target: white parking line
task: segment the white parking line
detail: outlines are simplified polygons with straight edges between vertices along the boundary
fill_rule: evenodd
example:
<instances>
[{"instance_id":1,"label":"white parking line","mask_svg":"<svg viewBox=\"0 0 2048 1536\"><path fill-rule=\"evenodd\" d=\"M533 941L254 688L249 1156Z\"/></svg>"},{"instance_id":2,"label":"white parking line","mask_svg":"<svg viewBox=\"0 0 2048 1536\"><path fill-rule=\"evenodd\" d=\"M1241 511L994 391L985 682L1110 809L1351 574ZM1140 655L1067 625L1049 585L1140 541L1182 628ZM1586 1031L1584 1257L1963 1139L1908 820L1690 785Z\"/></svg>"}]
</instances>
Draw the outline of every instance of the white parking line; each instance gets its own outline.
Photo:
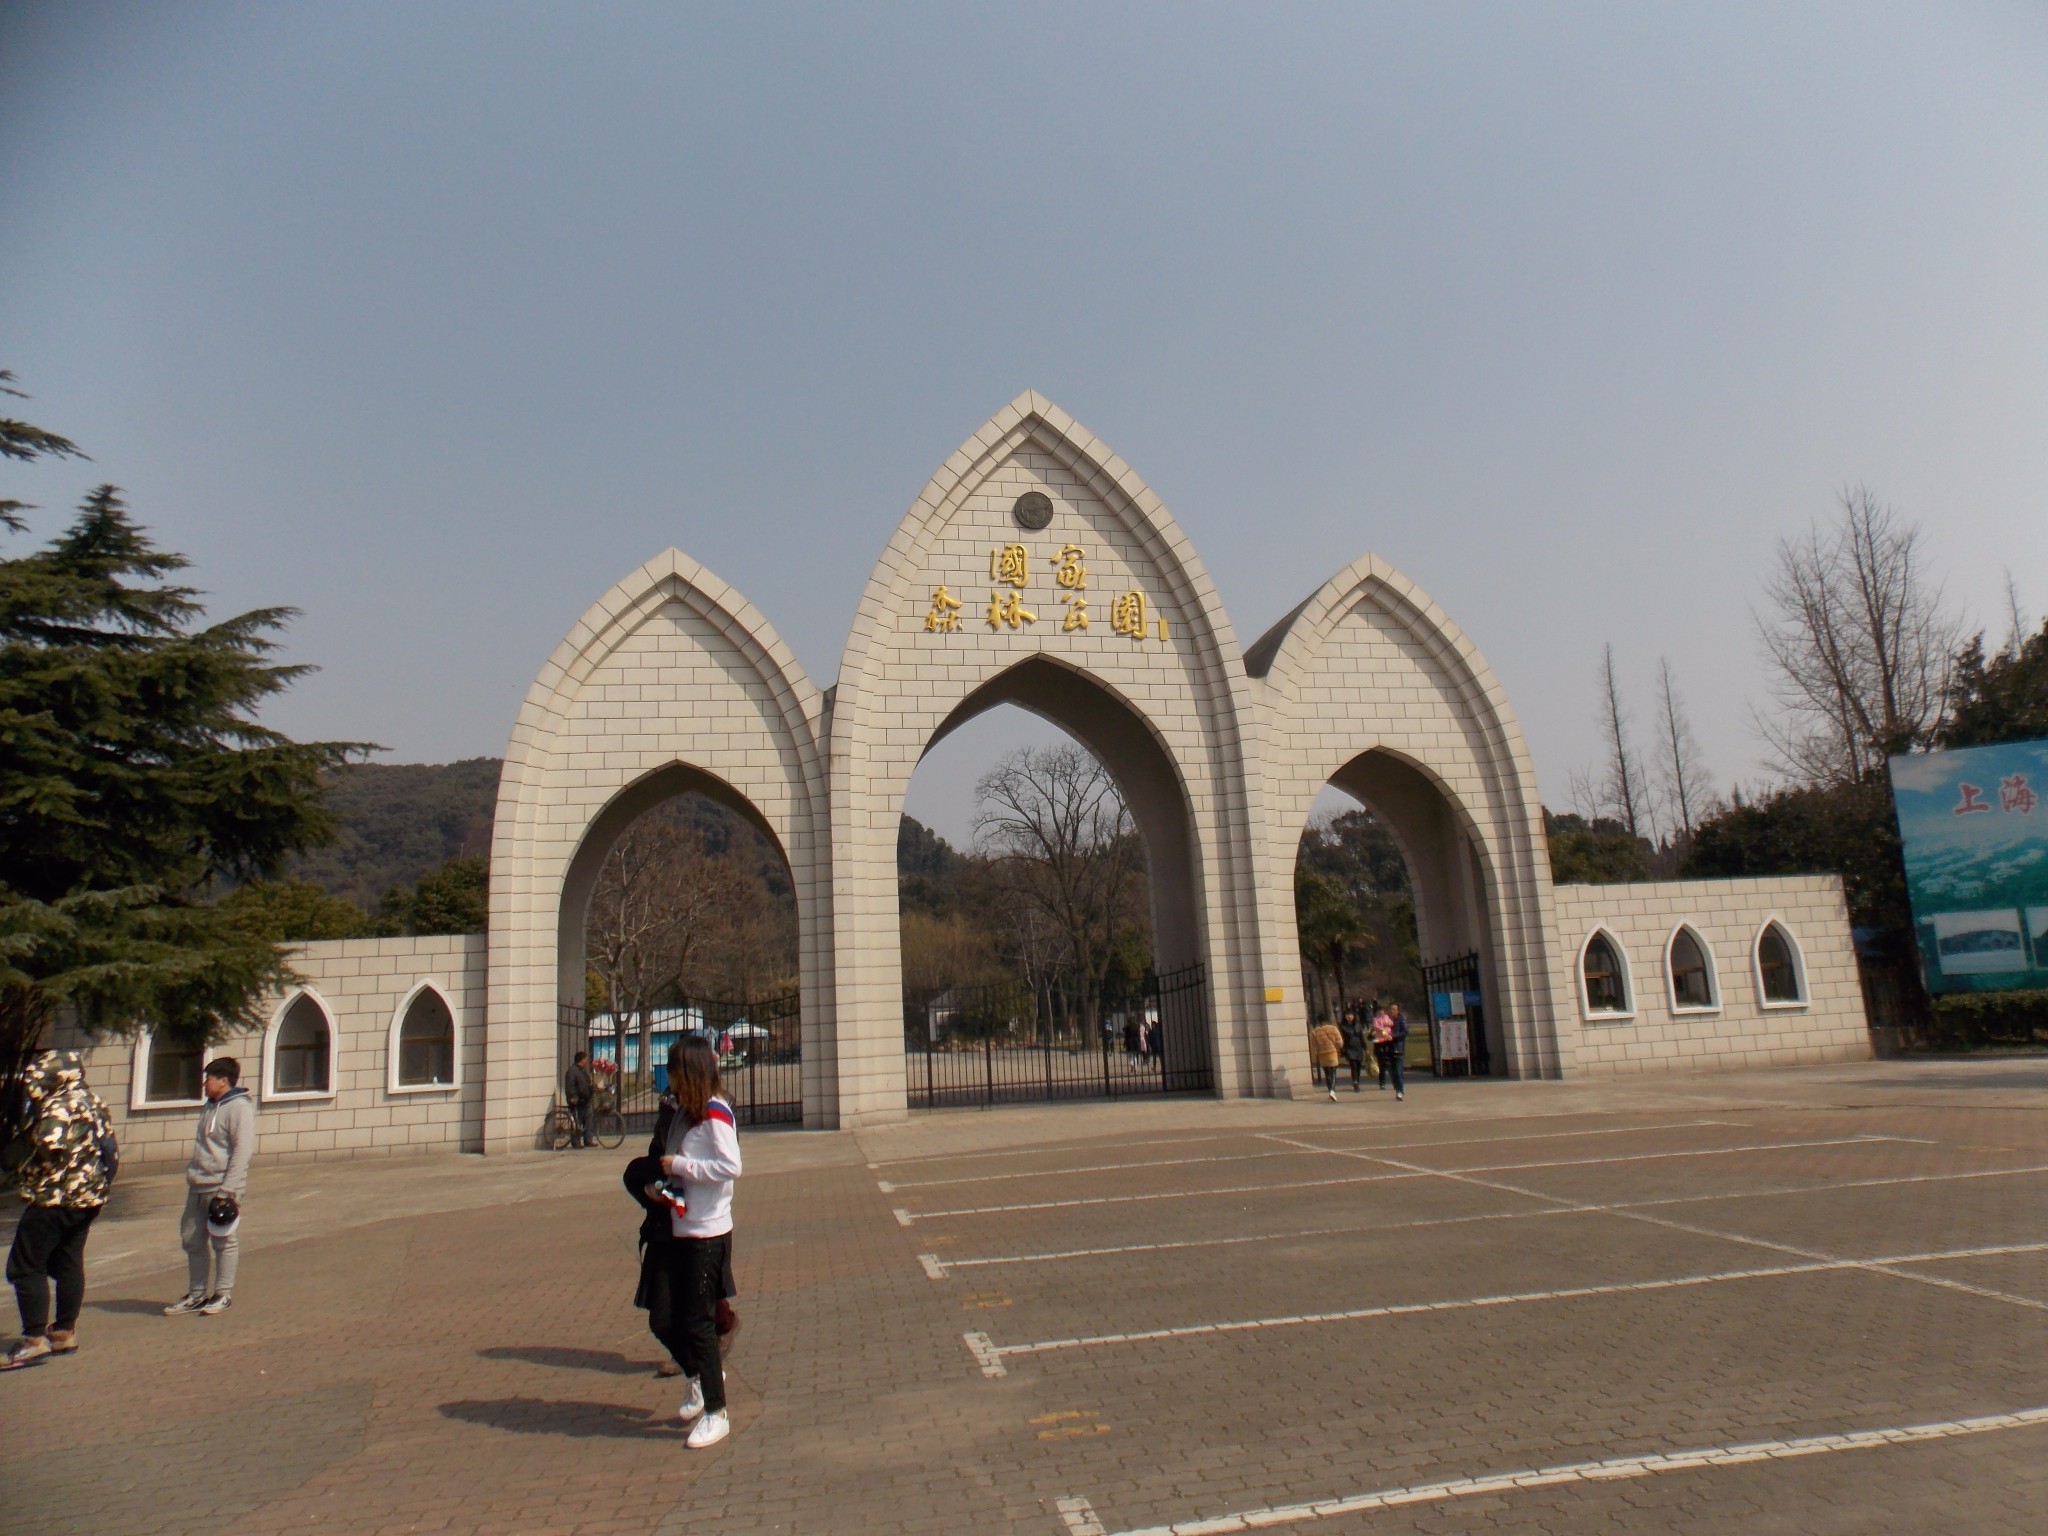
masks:
<instances>
[{"instance_id":1,"label":"white parking line","mask_svg":"<svg viewBox=\"0 0 2048 1536\"><path fill-rule=\"evenodd\" d=\"M1404 1171L1432 1172L1449 1180L1541 1200L1570 1210L1600 1211L1620 1218L1830 1264L1864 1270L2048 1313L2048 1302L1938 1276L1918 1275L1889 1266L1882 1260L1850 1261L1820 1250L1682 1222L1649 1214L1645 1210L1617 1205L1600 1206L1552 1195L1496 1179L1472 1177L1485 1169L1433 1170L1397 1159L1380 1157L1364 1152L1349 1152L1344 1155Z\"/></svg>"},{"instance_id":2,"label":"white parking line","mask_svg":"<svg viewBox=\"0 0 2048 1536\"><path fill-rule=\"evenodd\" d=\"M1266 1159L1277 1157L1305 1157L1325 1149L1304 1149L1225 1154L1192 1157L1146 1160L1121 1163L967 1176L902 1183L878 1180L878 1187L884 1194L927 1188L971 1183L1054 1178L1093 1173Z\"/></svg>"},{"instance_id":3,"label":"white parking line","mask_svg":"<svg viewBox=\"0 0 2048 1536\"><path fill-rule=\"evenodd\" d=\"M1164 1200L1204 1199L1243 1193L1267 1193L1390 1180L1398 1175L1385 1175L1307 1180L1249 1186L1097 1196L920 1212L898 1207L893 1213L904 1227L923 1220ZM1727 1155L1735 1153L1819 1148L1907 1139L1865 1135L1847 1138L1745 1145L1735 1147L1620 1155L1606 1158L1565 1160L1545 1163L1510 1163L1453 1169L1438 1169L1382 1157L1364 1150L1323 1148L1299 1144L1306 1150L1377 1162L1405 1171L1399 1177L1437 1176L1444 1177L1532 1168L1621 1163L1657 1159ZM1263 1139L1286 1142L1288 1138L1268 1132ZM1557 1197L1530 1194L1535 1198L1563 1204Z\"/></svg>"},{"instance_id":4,"label":"white parking line","mask_svg":"<svg viewBox=\"0 0 2048 1536\"><path fill-rule=\"evenodd\" d=\"M1509 1494L1531 1488L1640 1479L1666 1473L1793 1459L1806 1456L1920 1443L2048 1424L2048 1406L2010 1413L1897 1427L1752 1442L1566 1464L1382 1490L1340 1498L1263 1508L1119 1532L1113 1536L1211 1536L1337 1517L1350 1514L1485 1495ZM1111 1536L1084 1497L1060 1497L1056 1505L1070 1536Z\"/></svg>"},{"instance_id":5,"label":"white parking line","mask_svg":"<svg viewBox=\"0 0 2048 1536\"><path fill-rule=\"evenodd\" d=\"M952 1162L1004 1157L1047 1155L1067 1151L1090 1152L1120 1151L1126 1148L1215 1142L1256 1137L1258 1131L1248 1127L1242 1130L1196 1133L1170 1137L1104 1144L1097 1142L1026 1146L992 1151L934 1153L902 1158L877 1160L865 1164L872 1172L883 1167L904 1166L934 1162Z\"/></svg>"},{"instance_id":6,"label":"white parking line","mask_svg":"<svg viewBox=\"0 0 2048 1536\"><path fill-rule=\"evenodd\" d=\"M964 1335L986 1377L1007 1375L1002 1362L1008 1357L1099 1347L1426 1314L1463 1311L1700 1287L1728 1282L2048 1251L2048 1241L1902 1254L1867 1260L1824 1260L1642 1280L1453 1299L1390 1304L1331 1312L1228 1321L996 1346L985 1333ZM2035 1303L2046 1312L2048 1303Z\"/></svg>"},{"instance_id":7,"label":"white parking line","mask_svg":"<svg viewBox=\"0 0 2048 1536\"><path fill-rule=\"evenodd\" d=\"M1066 1261L1138 1253L1230 1246L1328 1236L1367 1235L1420 1228L1657 1208L1680 1205L1832 1193L1853 1189L2048 1174L2048 1163L2014 1168L1872 1178L1762 1190L1721 1190L1710 1193L1595 1204L1556 1204L1537 1209L1418 1219L1409 1221L1290 1230L1270 1233L1107 1246L1016 1255L996 1255L955 1259L927 1253L917 1256L930 1279L943 1280L952 1269Z\"/></svg>"},{"instance_id":8,"label":"white parking line","mask_svg":"<svg viewBox=\"0 0 2048 1536\"><path fill-rule=\"evenodd\" d=\"M1552 1132L1489 1137L1382 1144L1369 1148L1325 1147L1303 1142L1291 1144L1299 1150L1284 1152L1256 1152L1148 1160L1049 1169L962 1176L908 1182L876 1181L882 1193L895 1193L914 1189L971 1183L1050 1178L1115 1171L1261 1159L1279 1156L1306 1155L1312 1151L1334 1156L1353 1150L1420 1150L1443 1146L1459 1147L1491 1143L1654 1132L1673 1129L1728 1125L1735 1122L1699 1119L1655 1125Z\"/></svg>"},{"instance_id":9,"label":"white parking line","mask_svg":"<svg viewBox=\"0 0 2048 1536\"><path fill-rule=\"evenodd\" d=\"M1209 1190L1155 1192L1087 1197L921 1212L900 1208L893 1211L901 1225L942 1218L1155 1201L1206 1198L1246 1193L1267 1193L1341 1185L1407 1180L1425 1176L1427 1171L1357 1175L1275 1184L1228 1187Z\"/></svg>"}]
</instances>

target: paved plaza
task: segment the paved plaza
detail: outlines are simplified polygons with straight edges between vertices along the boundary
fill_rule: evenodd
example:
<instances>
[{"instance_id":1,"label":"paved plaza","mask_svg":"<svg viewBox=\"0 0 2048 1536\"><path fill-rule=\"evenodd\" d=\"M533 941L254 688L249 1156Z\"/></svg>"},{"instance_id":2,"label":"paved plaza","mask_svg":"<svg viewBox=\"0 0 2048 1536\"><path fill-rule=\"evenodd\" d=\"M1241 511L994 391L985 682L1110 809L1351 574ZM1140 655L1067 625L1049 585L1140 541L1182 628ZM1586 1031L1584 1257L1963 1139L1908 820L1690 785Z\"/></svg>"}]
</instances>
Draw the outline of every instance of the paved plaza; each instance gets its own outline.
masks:
<instances>
[{"instance_id":1,"label":"paved plaza","mask_svg":"<svg viewBox=\"0 0 2048 1536\"><path fill-rule=\"evenodd\" d=\"M174 1175L131 1176L96 1232L82 1352L0 1379L0 1528L13 1536L288 1532L1034 1532L1049 1536L1292 1528L1320 1532L2040 1532L2048 1521L2048 1060L2010 1057L1581 1084L1439 1083L1304 1103L1186 1101L949 1113L864 1133L750 1132L737 1203L744 1330L729 1365L736 1434L709 1453L687 1451L632 1293L634 1211L617 1183L623 1153L257 1167L237 1306L222 1318L161 1318L181 1284Z\"/></svg>"}]
</instances>

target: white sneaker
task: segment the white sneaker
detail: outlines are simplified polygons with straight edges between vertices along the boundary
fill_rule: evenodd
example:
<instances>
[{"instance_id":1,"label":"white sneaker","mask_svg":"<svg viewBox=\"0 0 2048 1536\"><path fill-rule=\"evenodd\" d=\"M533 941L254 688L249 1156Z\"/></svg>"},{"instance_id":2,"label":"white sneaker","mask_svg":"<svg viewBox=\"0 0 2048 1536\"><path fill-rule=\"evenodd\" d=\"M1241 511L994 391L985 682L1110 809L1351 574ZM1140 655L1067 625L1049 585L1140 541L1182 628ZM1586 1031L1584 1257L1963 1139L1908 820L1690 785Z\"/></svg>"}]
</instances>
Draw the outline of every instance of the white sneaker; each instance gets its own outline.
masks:
<instances>
[{"instance_id":1,"label":"white sneaker","mask_svg":"<svg viewBox=\"0 0 2048 1536\"><path fill-rule=\"evenodd\" d=\"M678 1408L678 1417L683 1423L688 1424L698 1419L705 1412L705 1403L702 1390L701 1381L697 1378L687 1378L688 1393Z\"/></svg>"},{"instance_id":2,"label":"white sneaker","mask_svg":"<svg viewBox=\"0 0 2048 1536\"><path fill-rule=\"evenodd\" d=\"M198 1310L203 1315L214 1316L229 1310L232 1304L231 1294L224 1292L206 1299Z\"/></svg>"},{"instance_id":3,"label":"white sneaker","mask_svg":"<svg viewBox=\"0 0 2048 1536\"><path fill-rule=\"evenodd\" d=\"M1337 1094L1334 1088L1329 1090L1328 1095L1330 1101L1335 1102L1337 1099Z\"/></svg>"},{"instance_id":4,"label":"white sneaker","mask_svg":"<svg viewBox=\"0 0 2048 1536\"><path fill-rule=\"evenodd\" d=\"M163 1314L167 1316L185 1315L199 1312L208 1298L203 1291L192 1291L178 1301L163 1308Z\"/></svg>"},{"instance_id":5,"label":"white sneaker","mask_svg":"<svg viewBox=\"0 0 2048 1536\"><path fill-rule=\"evenodd\" d=\"M687 1445L692 1449L706 1448L726 1438L731 1431L727 1411L722 1409L704 1414L687 1436Z\"/></svg>"}]
</instances>

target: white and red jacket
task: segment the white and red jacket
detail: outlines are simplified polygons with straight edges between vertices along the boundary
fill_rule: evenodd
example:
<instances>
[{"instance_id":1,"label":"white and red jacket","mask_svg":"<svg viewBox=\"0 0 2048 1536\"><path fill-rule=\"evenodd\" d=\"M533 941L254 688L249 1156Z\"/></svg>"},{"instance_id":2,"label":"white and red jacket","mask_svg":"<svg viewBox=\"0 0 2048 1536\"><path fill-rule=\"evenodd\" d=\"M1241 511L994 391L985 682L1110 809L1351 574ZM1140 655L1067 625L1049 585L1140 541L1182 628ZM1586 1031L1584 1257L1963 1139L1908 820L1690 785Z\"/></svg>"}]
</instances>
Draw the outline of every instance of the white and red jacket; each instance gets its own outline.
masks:
<instances>
[{"instance_id":1,"label":"white and red jacket","mask_svg":"<svg viewBox=\"0 0 2048 1536\"><path fill-rule=\"evenodd\" d=\"M725 1101L714 1096L709 1103L705 1119L688 1129L680 1113L672 1126L662 1167L672 1184L680 1182L686 1207L671 1211L671 1230L674 1237L704 1238L725 1235L732 1230L731 1206L733 1183L741 1173L741 1156L733 1111Z\"/></svg>"}]
</instances>

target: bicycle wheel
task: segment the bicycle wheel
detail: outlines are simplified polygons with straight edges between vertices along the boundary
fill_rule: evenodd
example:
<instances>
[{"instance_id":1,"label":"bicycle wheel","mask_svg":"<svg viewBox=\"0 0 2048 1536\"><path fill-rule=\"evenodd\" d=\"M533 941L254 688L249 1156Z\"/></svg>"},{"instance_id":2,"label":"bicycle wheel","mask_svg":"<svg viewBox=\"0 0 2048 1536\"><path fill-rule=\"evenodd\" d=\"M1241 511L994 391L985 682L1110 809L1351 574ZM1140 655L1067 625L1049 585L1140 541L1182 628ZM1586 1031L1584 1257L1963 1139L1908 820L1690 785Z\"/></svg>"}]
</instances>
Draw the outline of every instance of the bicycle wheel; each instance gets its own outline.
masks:
<instances>
[{"instance_id":1,"label":"bicycle wheel","mask_svg":"<svg viewBox=\"0 0 2048 1536\"><path fill-rule=\"evenodd\" d=\"M593 1137L603 1148L614 1149L622 1145L625 1135L625 1126L623 1117L617 1110L599 1110L593 1117Z\"/></svg>"},{"instance_id":2,"label":"bicycle wheel","mask_svg":"<svg viewBox=\"0 0 2048 1536\"><path fill-rule=\"evenodd\" d=\"M565 1113L558 1109L551 1114L545 1136L545 1144L548 1150L558 1151L568 1146L571 1140L571 1122Z\"/></svg>"}]
</instances>

